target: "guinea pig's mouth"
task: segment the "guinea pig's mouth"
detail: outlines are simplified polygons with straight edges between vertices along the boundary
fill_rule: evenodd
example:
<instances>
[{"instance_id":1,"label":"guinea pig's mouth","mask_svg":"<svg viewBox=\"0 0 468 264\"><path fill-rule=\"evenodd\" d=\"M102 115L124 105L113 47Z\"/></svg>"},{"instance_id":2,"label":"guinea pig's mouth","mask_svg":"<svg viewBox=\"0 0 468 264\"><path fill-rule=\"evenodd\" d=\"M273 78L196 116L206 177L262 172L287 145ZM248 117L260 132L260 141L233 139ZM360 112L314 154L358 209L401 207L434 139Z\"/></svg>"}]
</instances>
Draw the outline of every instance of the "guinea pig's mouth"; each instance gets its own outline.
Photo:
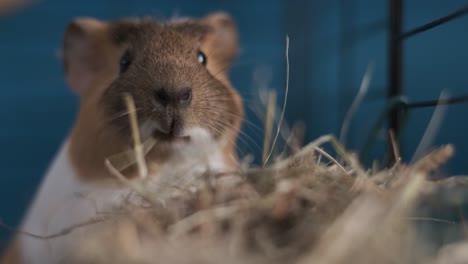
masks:
<instances>
[{"instance_id":1,"label":"guinea pig's mouth","mask_svg":"<svg viewBox=\"0 0 468 264\"><path fill-rule=\"evenodd\" d=\"M190 142L190 136L186 135L185 136L181 135L182 136L175 135L172 133L163 133L157 130L153 132L153 137L158 140L170 143L175 143L179 142L182 143L186 143Z\"/></svg>"}]
</instances>

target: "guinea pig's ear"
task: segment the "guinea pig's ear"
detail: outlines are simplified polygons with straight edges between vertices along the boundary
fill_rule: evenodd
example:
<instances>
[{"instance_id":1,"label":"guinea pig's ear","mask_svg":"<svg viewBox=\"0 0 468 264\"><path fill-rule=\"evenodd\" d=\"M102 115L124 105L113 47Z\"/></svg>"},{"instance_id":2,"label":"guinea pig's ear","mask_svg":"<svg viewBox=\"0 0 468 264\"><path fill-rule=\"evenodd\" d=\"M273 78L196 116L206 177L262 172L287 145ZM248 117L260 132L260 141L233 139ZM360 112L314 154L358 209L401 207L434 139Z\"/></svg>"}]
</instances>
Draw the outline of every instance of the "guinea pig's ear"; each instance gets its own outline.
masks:
<instances>
[{"instance_id":1,"label":"guinea pig's ear","mask_svg":"<svg viewBox=\"0 0 468 264\"><path fill-rule=\"evenodd\" d=\"M69 85L77 94L82 95L94 79L96 75L104 66L102 50L102 41L107 25L106 23L90 18L80 18L71 22L67 27L64 35L62 56L63 59L65 75Z\"/></svg>"},{"instance_id":2,"label":"guinea pig's ear","mask_svg":"<svg viewBox=\"0 0 468 264\"><path fill-rule=\"evenodd\" d=\"M211 29L201 38L201 47L202 51L206 52L208 57L209 62L211 56L215 57L219 64L218 66L223 67L229 65L237 54L238 50L238 36L236 24L230 15L222 12L215 12L204 17L201 21L202 24L207 26Z\"/></svg>"}]
</instances>

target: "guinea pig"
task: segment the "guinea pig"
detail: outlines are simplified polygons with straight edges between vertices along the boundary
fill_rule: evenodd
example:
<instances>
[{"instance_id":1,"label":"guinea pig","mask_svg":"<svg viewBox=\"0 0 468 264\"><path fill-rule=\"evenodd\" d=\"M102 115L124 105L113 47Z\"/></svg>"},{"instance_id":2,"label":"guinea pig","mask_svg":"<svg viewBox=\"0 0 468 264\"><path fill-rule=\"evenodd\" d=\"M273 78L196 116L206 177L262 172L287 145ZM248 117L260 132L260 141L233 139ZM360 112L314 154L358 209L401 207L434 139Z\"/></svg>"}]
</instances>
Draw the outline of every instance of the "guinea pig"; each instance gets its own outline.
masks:
<instances>
[{"instance_id":1,"label":"guinea pig","mask_svg":"<svg viewBox=\"0 0 468 264\"><path fill-rule=\"evenodd\" d=\"M74 126L45 176L20 229L41 236L47 236L92 219L98 211L111 209L120 205L130 188L118 184L105 166L105 160L113 155L133 149L132 132L128 118L129 113L123 98L125 94L131 95L135 103L139 131L143 141L153 137L156 145L145 155L150 177L158 177L184 162L184 153L196 156L206 153L205 159L215 170L232 170L237 164L235 145L243 117L243 108L241 98L228 79L229 68L238 52L238 37L235 23L229 15L219 12L199 19L178 19L165 22L158 22L151 19L130 19L106 22L90 18L80 18L70 23L66 29L63 44L63 60L65 76L70 87L80 97L80 107ZM26 235L17 235L5 255L4 263L56 263L64 259L68 236L50 239L33 237ZM125 169L124 175L133 181L138 174L135 164ZM206 141L211 149L203 151Z\"/></svg>"}]
</instances>

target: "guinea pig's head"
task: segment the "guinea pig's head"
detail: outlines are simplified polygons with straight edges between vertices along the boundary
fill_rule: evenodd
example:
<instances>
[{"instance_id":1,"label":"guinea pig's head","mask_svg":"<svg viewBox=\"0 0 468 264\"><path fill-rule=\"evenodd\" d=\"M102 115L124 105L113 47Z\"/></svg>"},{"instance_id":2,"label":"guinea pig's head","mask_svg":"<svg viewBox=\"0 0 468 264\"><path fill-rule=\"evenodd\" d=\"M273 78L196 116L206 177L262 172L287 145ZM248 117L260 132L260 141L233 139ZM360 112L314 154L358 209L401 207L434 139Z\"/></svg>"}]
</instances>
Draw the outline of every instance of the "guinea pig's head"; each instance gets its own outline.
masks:
<instances>
[{"instance_id":1,"label":"guinea pig's head","mask_svg":"<svg viewBox=\"0 0 468 264\"><path fill-rule=\"evenodd\" d=\"M81 108L75 128L84 142L93 142L92 138L101 137L119 138L130 146L132 137L124 95L129 94L134 98L141 136L145 139L151 136L157 140L168 144L179 139L191 139L190 131L201 129L207 132L215 139L230 142L235 141L243 115L241 99L228 80L228 70L238 50L238 39L235 24L226 13L214 13L200 19L182 19L161 23L148 19L135 19L106 22L85 18L76 20L69 25L65 34L63 55L66 77L70 86L81 98Z\"/></svg>"}]
</instances>

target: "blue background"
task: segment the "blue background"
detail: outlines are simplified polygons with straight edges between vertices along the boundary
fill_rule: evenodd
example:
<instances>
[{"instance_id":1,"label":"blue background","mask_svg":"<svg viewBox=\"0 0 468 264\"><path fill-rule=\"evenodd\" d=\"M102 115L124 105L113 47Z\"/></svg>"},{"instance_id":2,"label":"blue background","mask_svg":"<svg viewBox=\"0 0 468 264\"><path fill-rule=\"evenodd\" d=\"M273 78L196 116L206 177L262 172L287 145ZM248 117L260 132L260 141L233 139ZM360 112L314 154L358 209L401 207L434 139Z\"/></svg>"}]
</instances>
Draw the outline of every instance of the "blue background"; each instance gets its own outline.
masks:
<instances>
[{"instance_id":1,"label":"blue background","mask_svg":"<svg viewBox=\"0 0 468 264\"><path fill-rule=\"evenodd\" d=\"M249 135L238 142L242 152L259 154L260 150L252 141L261 146L263 134L261 122L251 110L255 104L255 76L260 76L269 88L277 90L280 103L284 95L285 73L285 34L290 35L290 91L286 119L290 123L300 120L305 122L307 129L306 140L311 140L323 134L331 133L338 135L345 114L358 90L361 79L369 63L373 61L375 68L368 94L355 116L348 137L348 147L354 150L361 150L371 127L384 106L388 79L387 57L388 45L388 1L378 0L264 0L248 1L202 0L198 1L182 0L163 1L97 0L70 1L44 0L0 18L0 84L2 88L0 99L0 144L1 148L0 159L0 217L6 224L17 225L51 159L72 125L77 107L77 100L64 83L59 53L63 31L69 21L78 16L88 16L104 19L113 19L127 16L150 15L158 17L169 17L176 14L194 16L202 16L212 11L225 10L235 18L240 31L241 53L232 70L232 81L244 97L249 120L256 125L245 125L244 130ZM468 93L468 17L464 17L407 40L404 44L404 87L406 96L413 101L436 99L444 87L453 95ZM441 127L433 145L455 143L458 155L444 168L448 174L462 174L468 171L465 159L468 154L468 141L464 140L467 126L468 105L449 106ZM404 4L404 28L407 30L453 11L465 4L462 0L443 1L437 0L406 0ZM403 158L410 159L431 117L433 108L412 111L402 142ZM384 129L372 151L373 157L381 158L385 148ZM0 243L4 243L9 233L0 229Z\"/></svg>"}]
</instances>

